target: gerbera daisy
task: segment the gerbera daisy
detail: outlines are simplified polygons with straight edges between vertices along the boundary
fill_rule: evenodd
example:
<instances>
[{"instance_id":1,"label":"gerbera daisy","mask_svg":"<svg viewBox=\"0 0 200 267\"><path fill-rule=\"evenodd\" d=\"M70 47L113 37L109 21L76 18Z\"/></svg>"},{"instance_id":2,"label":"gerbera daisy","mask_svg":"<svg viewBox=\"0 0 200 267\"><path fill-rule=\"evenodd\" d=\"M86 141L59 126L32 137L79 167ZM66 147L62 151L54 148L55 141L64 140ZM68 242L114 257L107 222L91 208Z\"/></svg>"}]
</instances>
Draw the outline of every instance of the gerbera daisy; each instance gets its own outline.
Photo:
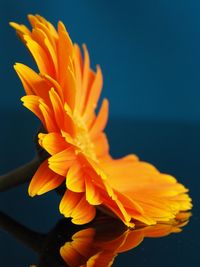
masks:
<instances>
[{"instance_id":1,"label":"gerbera daisy","mask_svg":"<svg viewBox=\"0 0 200 267\"><path fill-rule=\"evenodd\" d=\"M159 172L153 165L140 161L136 155L129 155L123 158L114 160L109 153L109 146L104 130L108 117L108 101L104 99L97 115L95 110L101 93L103 82L102 72L98 65L95 72L90 68L90 60L87 48L83 44L83 56L78 44L73 44L63 23L59 21L57 31L52 24L39 15L29 15L28 18L32 28L30 31L25 25L20 25L12 22L11 26L15 28L18 35L24 43L34 58L39 70L37 73L27 66L20 63L15 64L15 69L23 84L26 94L22 99L24 106L31 110L41 121L45 130L38 135L40 146L48 153L48 157L40 166L32 179L29 188L30 196L40 195L58 187L62 184L66 183L66 191L60 203L60 212L66 217L71 217L73 223L78 224L88 223L95 217L96 207L113 214L118 217L128 226L134 227L134 222L139 221L145 224L150 225L173 219L179 211L191 209L191 200L187 194L188 190L173 177Z\"/></svg>"}]
</instances>

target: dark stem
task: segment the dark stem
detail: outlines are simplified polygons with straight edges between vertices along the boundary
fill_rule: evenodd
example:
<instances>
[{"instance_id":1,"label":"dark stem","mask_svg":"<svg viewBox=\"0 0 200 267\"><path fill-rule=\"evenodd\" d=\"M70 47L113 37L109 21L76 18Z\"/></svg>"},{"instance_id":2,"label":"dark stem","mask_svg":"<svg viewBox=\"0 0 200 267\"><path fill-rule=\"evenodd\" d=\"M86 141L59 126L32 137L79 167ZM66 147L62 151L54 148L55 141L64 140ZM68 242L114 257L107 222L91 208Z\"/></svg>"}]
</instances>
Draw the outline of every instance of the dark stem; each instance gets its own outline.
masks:
<instances>
[{"instance_id":1,"label":"dark stem","mask_svg":"<svg viewBox=\"0 0 200 267\"><path fill-rule=\"evenodd\" d=\"M38 159L40 158L36 158L34 159L28 163L12 171L0 176L0 192L7 190L14 187L22 184L26 182L30 181L40 164L42 162Z\"/></svg>"}]
</instances>

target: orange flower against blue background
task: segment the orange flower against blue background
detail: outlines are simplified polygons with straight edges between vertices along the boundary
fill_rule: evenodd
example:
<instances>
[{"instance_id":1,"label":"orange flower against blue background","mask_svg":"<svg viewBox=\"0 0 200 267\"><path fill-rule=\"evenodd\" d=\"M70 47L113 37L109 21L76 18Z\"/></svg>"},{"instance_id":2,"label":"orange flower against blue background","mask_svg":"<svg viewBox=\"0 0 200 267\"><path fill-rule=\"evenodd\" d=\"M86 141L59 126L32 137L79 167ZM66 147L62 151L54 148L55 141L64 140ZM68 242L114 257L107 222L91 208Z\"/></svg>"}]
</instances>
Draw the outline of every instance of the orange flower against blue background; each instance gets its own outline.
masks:
<instances>
[{"instance_id":1,"label":"orange flower against blue background","mask_svg":"<svg viewBox=\"0 0 200 267\"><path fill-rule=\"evenodd\" d=\"M93 219L98 208L114 215L121 219L127 226L134 227L136 220L148 225L170 221L181 211L189 210L191 206L191 200L187 193L188 190L173 177L159 172L153 165L140 161L136 155L129 155L117 160L112 158L109 152L109 144L104 130L108 119L108 101L104 99L97 114L96 110L103 84L102 72L98 65L95 72L90 68L90 60L87 48L83 44L83 55L78 45L73 44L62 22L58 23L57 31L53 25L40 16L28 15L32 27L31 31L25 26L14 23L10 25L15 28L18 34L32 55L38 67L38 72L20 63L15 64L15 69L23 84L26 94L22 99L24 106L31 110L40 120L45 130L38 135L38 142L43 149L48 152L49 156L40 166L32 179L29 188L29 194L33 196L43 194L65 183L66 191L60 203L60 212L66 217L71 217L74 224L82 224L87 223Z\"/></svg>"}]
</instances>

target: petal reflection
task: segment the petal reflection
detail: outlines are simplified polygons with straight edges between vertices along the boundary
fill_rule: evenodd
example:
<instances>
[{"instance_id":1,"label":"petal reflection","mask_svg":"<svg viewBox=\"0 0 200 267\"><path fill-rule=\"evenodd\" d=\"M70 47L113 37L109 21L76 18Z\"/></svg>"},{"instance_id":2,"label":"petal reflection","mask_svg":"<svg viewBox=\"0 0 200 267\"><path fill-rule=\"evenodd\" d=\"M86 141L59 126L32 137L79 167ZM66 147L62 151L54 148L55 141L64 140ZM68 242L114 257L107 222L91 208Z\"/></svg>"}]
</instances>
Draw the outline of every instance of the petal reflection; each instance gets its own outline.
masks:
<instances>
[{"instance_id":1,"label":"petal reflection","mask_svg":"<svg viewBox=\"0 0 200 267\"><path fill-rule=\"evenodd\" d=\"M68 266L73 267L103 267L112 266L115 258L118 254L127 251L136 247L143 241L145 237L155 238L162 237L166 236L172 233L177 233L181 232L183 226L184 226L188 223L189 217L192 215L189 213L179 213L175 219L166 224L159 224L152 226L137 225L137 227L135 230L127 228L118 221L110 218L106 217L101 218L95 222L92 226L86 229L81 230L72 235L71 241L67 241L60 249L60 254L61 256Z\"/></svg>"}]
</instances>

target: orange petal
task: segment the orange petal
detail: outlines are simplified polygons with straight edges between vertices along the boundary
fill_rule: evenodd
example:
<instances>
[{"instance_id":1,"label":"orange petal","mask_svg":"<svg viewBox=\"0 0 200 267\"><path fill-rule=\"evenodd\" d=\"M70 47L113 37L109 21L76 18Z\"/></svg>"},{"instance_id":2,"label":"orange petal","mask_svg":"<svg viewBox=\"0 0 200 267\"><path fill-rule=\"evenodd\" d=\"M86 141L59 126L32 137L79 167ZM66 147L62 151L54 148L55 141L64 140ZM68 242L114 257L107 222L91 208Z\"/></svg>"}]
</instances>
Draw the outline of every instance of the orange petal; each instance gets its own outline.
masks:
<instances>
[{"instance_id":1,"label":"orange petal","mask_svg":"<svg viewBox=\"0 0 200 267\"><path fill-rule=\"evenodd\" d=\"M110 214L110 210L112 215L112 213L114 214L119 218L129 227L134 227L135 225L135 224L131 222L131 216L127 211L123 205L117 198L115 194L111 195L113 196L109 196L105 195L101 198L103 198L103 202L102 209L103 211L105 207L105 212L107 212L107 210ZM102 193L101 196L103 195Z\"/></svg>"},{"instance_id":2,"label":"orange petal","mask_svg":"<svg viewBox=\"0 0 200 267\"><path fill-rule=\"evenodd\" d=\"M76 156L73 150L74 149L70 147L58 153L53 155L53 156L49 158L49 168L53 170L55 172L61 175L66 177L68 169L70 168L76 159Z\"/></svg>"},{"instance_id":3,"label":"orange petal","mask_svg":"<svg viewBox=\"0 0 200 267\"><path fill-rule=\"evenodd\" d=\"M105 133L101 133L95 138L97 139L93 140L94 145L94 149L97 156L98 157L100 158L106 156L104 155L108 154L109 150L109 144Z\"/></svg>"},{"instance_id":4,"label":"orange petal","mask_svg":"<svg viewBox=\"0 0 200 267\"><path fill-rule=\"evenodd\" d=\"M20 37L23 42L24 42L23 36L26 34L27 35L31 35L31 33L28 28L24 25L21 25L14 22L10 22L9 25L14 28L17 32L18 36Z\"/></svg>"},{"instance_id":5,"label":"orange petal","mask_svg":"<svg viewBox=\"0 0 200 267\"><path fill-rule=\"evenodd\" d=\"M90 228L79 231L72 236L72 240L71 242L67 242L61 247L60 252L61 256L68 265L72 267L83 266L81 265L85 262L85 258L87 259L91 253L91 248L93 244L94 240L95 231L93 228Z\"/></svg>"},{"instance_id":6,"label":"orange petal","mask_svg":"<svg viewBox=\"0 0 200 267\"><path fill-rule=\"evenodd\" d=\"M64 178L58 175L49 169L48 164L48 160L45 160L40 166L33 177L29 186L29 195L31 196L40 195L45 193L51 190L56 188L63 182Z\"/></svg>"},{"instance_id":7,"label":"orange petal","mask_svg":"<svg viewBox=\"0 0 200 267\"><path fill-rule=\"evenodd\" d=\"M83 76L83 90L86 94L87 91L88 85L89 79L88 81L89 77L90 65L90 60L88 51L86 46L84 43L83 47L84 55L84 61Z\"/></svg>"},{"instance_id":8,"label":"orange petal","mask_svg":"<svg viewBox=\"0 0 200 267\"><path fill-rule=\"evenodd\" d=\"M82 59L80 50L79 46L75 44L74 47L74 57L73 59L75 72L76 82L76 94L75 105L75 109L79 110L80 100L82 96L83 91L82 88Z\"/></svg>"},{"instance_id":9,"label":"orange petal","mask_svg":"<svg viewBox=\"0 0 200 267\"><path fill-rule=\"evenodd\" d=\"M102 200L98 189L94 184L93 180L92 182L92 177L86 177L85 180L86 189L85 190L86 196L86 200L92 205L98 205L102 204Z\"/></svg>"},{"instance_id":10,"label":"orange petal","mask_svg":"<svg viewBox=\"0 0 200 267\"><path fill-rule=\"evenodd\" d=\"M115 255L113 251L101 251L97 253L89 258L88 261L87 261L85 266L89 267L98 266L112 266L114 261Z\"/></svg>"},{"instance_id":11,"label":"orange petal","mask_svg":"<svg viewBox=\"0 0 200 267\"><path fill-rule=\"evenodd\" d=\"M40 22L44 24L50 31L52 36L56 39L58 37L55 27L48 21L43 17L37 14L35 16L30 14L28 16L29 21L33 27L35 27L36 22Z\"/></svg>"},{"instance_id":12,"label":"orange petal","mask_svg":"<svg viewBox=\"0 0 200 267\"><path fill-rule=\"evenodd\" d=\"M22 101L24 106L28 109L32 111L40 120L45 127L45 121L42 113L40 107L39 109L39 105L40 97L39 96L29 95L27 96L25 96L21 98L21 102Z\"/></svg>"},{"instance_id":13,"label":"orange petal","mask_svg":"<svg viewBox=\"0 0 200 267\"><path fill-rule=\"evenodd\" d=\"M73 134L73 129L74 129L72 120L71 119L67 114L64 109L64 107L61 100L59 95L58 94L54 89L55 88L51 88L50 92L49 90L49 95L52 105L55 116L56 121L59 128L59 129L67 131L69 134Z\"/></svg>"},{"instance_id":14,"label":"orange petal","mask_svg":"<svg viewBox=\"0 0 200 267\"><path fill-rule=\"evenodd\" d=\"M57 81L47 74L40 74L40 75L45 81L49 86L49 88L54 88L58 94L59 96L62 100L63 103L64 99L64 95L63 90L59 83Z\"/></svg>"},{"instance_id":15,"label":"orange petal","mask_svg":"<svg viewBox=\"0 0 200 267\"><path fill-rule=\"evenodd\" d=\"M81 115L84 107L84 106L87 94L89 81L90 79L90 60L89 55L87 49L85 45L83 45L84 55L83 72L82 83L81 98L80 96L79 109Z\"/></svg>"},{"instance_id":16,"label":"orange petal","mask_svg":"<svg viewBox=\"0 0 200 267\"><path fill-rule=\"evenodd\" d=\"M97 102L100 96L103 84L103 78L101 70L99 66L97 66L97 74L96 72L95 78L91 87L87 100L86 107L84 113L84 120L87 121L89 117L90 117L92 112L93 112L97 105Z\"/></svg>"},{"instance_id":17,"label":"orange petal","mask_svg":"<svg viewBox=\"0 0 200 267\"><path fill-rule=\"evenodd\" d=\"M83 114L89 93L95 77L95 74L93 70L91 70L90 65L90 61L89 54L87 48L85 44L83 44L84 57L83 68L82 86L82 92L80 100L79 108L80 114Z\"/></svg>"},{"instance_id":18,"label":"orange petal","mask_svg":"<svg viewBox=\"0 0 200 267\"><path fill-rule=\"evenodd\" d=\"M69 190L67 190L60 204L60 212L66 217L72 217L72 222L76 224L84 224L90 222L95 216L96 212L95 208L88 203L85 199L85 197L83 193L76 193Z\"/></svg>"},{"instance_id":19,"label":"orange petal","mask_svg":"<svg viewBox=\"0 0 200 267\"><path fill-rule=\"evenodd\" d=\"M73 47L73 45L70 37L66 29L64 24L60 21L59 20L58 27L58 36L59 40L58 41L58 50L59 56L60 68L61 74L60 72L60 76L64 70L66 70L65 66L67 66L67 64L69 61L69 56L72 55Z\"/></svg>"},{"instance_id":20,"label":"orange petal","mask_svg":"<svg viewBox=\"0 0 200 267\"><path fill-rule=\"evenodd\" d=\"M57 154L58 153L66 149L67 147L67 143L66 143L64 138L58 133L56 133L52 132L54 133L44 134L40 133L38 136L39 138L39 142L42 147L51 155Z\"/></svg>"},{"instance_id":21,"label":"orange petal","mask_svg":"<svg viewBox=\"0 0 200 267\"><path fill-rule=\"evenodd\" d=\"M51 32L48 28L44 23L38 22L35 28L35 30L39 32L41 34L43 38L41 38L42 42L41 44L48 54L53 66L56 75L57 77L58 68L57 51L56 44L57 38L54 37ZM32 36L33 38L33 33Z\"/></svg>"},{"instance_id":22,"label":"orange petal","mask_svg":"<svg viewBox=\"0 0 200 267\"><path fill-rule=\"evenodd\" d=\"M67 188L74 192L84 192L85 190L85 184L82 170L81 169L81 165L77 163L74 163L70 168L67 174L66 183Z\"/></svg>"},{"instance_id":23,"label":"orange petal","mask_svg":"<svg viewBox=\"0 0 200 267\"><path fill-rule=\"evenodd\" d=\"M43 115L44 119L44 125L48 132L58 132L59 130L55 120L54 113L53 115L52 111L48 105L41 99L39 101L39 107Z\"/></svg>"},{"instance_id":24,"label":"orange petal","mask_svg":"<svg viewBox=\"0 0 200 267\"><path fill-rule=\"evenodd\" d=\"M19 77L20 78L25 90L28 95L36 95L40 97L46 101L47 102L49 101L48 92L50 88L48 84L43 78L30 68L29 67L25 65L20 63L16 63L14 66L14 68L16 71Z\"/></svg>"},{"instance_id":25,"label":"orange petal","mask_svg":"<svg viewBox=\"0 0 200 267\"><path fill-rule=\"evenodd\" d=\"M72 242L66 242L64 246L62 246L60 250L60 254L63 259L68 266L73 267L81 266L83 262L83 256L78 253L71 243Z\"/></svg>"},{"instance_id":26,"label":"orange petal","mask_svg":"<svg viewBox=\"0 0 200 267\"><path fill-rule=\"evenodd\" d=\"M106 125L108 118L108 100L106 99L104 99L98 115L95 121L90 130L90 136L92 140L95 139L95 138L99 133L103 131Z\"/></svg>"},{"instance_id":27,"label":"orange petal","mask_svg":"<svg viewBox=\"0 0 200 267\"><path fill-rule=\"evenodd\" d=\"M185 196L186 189L181 185L176 182L176 179L168 175L162 174L153 166L150 164L133 160L134 161L122 159L108 163L103 166L104 171L108 174L108 180L113 189L117 192L120 192L142 208L143 212L139 215L136 211L136 206L129 204L125 204L124 200L119 198L123 206L125 206L126 210L132 218L140 221L146 224L150 225L154 224L158 221L168 221L174 218L177 213L181 210L190 209L190 199L188 199L184 202L184 206L179 205L181 202L174 196Z\"/></svg>"},{"instance_id":28,"label":"orange petal","mask_svg":"<svg viewBox=\"0 0 200 267\"><path fill-rule=\"evenodd\" d=\"M136 247L142 242L144 238L144 234L143 229L138 229L140 230L136 230L130 231L132 230L127 230L126 237L123 243L119 247L116 252L118 253L122 253L127 251Z\"/></svg>"},{"instance_id":29,"label":"orange petal","mask_svg":"<svg viewBox=\"0 0 200 267\"><path fill-rule=\"evenodd\" d=\"M60 204L59 208L61 213L65 215L65 217L71 217L71 215L74 209L81 199L83 195L84 194L79 193L75 193L69 190L67 190L64 195L60 203Z\"/></svg>"},{"instance_id":30,"label":"orange petal","mask_svg":"<svg viewBox=\"0 0 200 267\"><path fill-rule=\"evenodd\" d=\"M35 60L40 72L42 73L46 73L51 74L52 72L51 66L49 66L49 60L47 55L43 48L35 41L30 39L31 38L26 38L25 41L26 41L26 45L30 51L32 55Z\"/></svg>"},{"instance_id":31,"label":"orange petal","mask_svg":"<svg viewBox=\"0 0 200 267\"><path fill-rule=\"evenodd\" d=\"M38 23L36 27L32 31L32 40L33 40L42 48L48 59L48 71L47 73L53 77L56 77L57 75L57 60L54 49L50 41L47 37L45 32L41 28L41 23Z\"/></svg>"}]
</instances>

